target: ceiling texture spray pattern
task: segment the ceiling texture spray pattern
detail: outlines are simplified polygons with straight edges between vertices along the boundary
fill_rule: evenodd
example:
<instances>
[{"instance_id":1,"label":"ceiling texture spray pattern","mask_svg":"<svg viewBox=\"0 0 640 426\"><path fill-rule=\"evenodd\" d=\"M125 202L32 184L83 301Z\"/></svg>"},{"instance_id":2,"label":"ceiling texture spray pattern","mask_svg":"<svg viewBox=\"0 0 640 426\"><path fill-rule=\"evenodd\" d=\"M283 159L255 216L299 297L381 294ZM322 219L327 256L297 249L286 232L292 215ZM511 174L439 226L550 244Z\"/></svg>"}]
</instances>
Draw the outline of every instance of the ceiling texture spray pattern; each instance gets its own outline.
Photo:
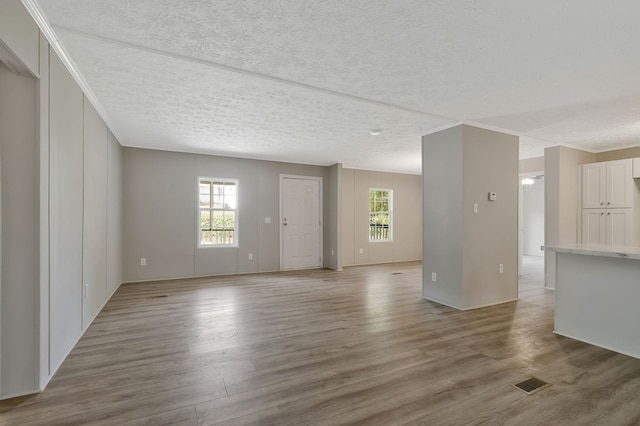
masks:
<instances>
[{"instance_id":1,"label":"ceiling texture spray pattern","mask_svg":"<svg viewBox=\"0 0 640 426\"><path fill-rule=\"evenodd\" d=\"M461 122L501 129L522 136L521 158L541 155L543 147L566 143L596 151L638 144L640 106L639 54L640 30L635 22L640 10L640 3L623 2L606 5L594 0L519 2L490 1L354 0L319 0L311 2L232 0L37 0L58 38L102 105L124 145L317 164L343 163L347 167L419 173L421 135ZM370 136L371 129L383 129L381 136Z\"/></svg>"}]
</instances>

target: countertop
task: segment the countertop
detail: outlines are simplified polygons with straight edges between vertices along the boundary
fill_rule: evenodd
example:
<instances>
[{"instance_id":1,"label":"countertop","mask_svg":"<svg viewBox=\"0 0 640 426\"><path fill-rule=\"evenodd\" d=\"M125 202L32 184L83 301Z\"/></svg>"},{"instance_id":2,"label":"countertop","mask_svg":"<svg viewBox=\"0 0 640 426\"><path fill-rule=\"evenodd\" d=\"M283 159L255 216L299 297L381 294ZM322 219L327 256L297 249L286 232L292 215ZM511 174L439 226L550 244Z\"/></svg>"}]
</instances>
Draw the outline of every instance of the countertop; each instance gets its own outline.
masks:
<instances>
[{"instance_id":1,"label":"countertop","mask_svg":"<svg viewBox=\"0 0 640 426\"><path fill-rule=\"evenodd\" d=\"M618 246L590 245L580 244L562 244L556 245L545 246L545 250L563 253L577 254L595 256L618 258L622 258L640 260L640 247Z\"/></svg>"}]
</instances>

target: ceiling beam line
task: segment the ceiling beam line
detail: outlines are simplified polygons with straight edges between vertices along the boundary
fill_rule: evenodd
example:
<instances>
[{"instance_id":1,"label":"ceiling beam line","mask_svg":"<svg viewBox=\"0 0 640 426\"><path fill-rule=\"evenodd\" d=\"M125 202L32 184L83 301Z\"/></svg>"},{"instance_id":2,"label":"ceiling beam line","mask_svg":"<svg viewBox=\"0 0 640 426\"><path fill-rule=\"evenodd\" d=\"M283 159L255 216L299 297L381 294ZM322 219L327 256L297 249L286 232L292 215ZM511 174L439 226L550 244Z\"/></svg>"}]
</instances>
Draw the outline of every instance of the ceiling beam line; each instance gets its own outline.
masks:
<instances>
[{"instance_id":1,"label":"ceiling beam line","mask_svg":"<svg viewBox=\"0 0 640 426\"><path fill-rule=\"evenodd\" d=\"M453 123L459 122L459 120L405 107L332 90L318 87L278 77L247 70L223 64L208 60L175 53L112 38L94 34L60 25L52 24L56 32L65 32L73 34L103 42L167 57L188 62L196 63L230 72L244 75L255 79L259 79L299 88L360 103L366 103L374 106L427 117L450 121Z\"/></svg>"}]
</instances>

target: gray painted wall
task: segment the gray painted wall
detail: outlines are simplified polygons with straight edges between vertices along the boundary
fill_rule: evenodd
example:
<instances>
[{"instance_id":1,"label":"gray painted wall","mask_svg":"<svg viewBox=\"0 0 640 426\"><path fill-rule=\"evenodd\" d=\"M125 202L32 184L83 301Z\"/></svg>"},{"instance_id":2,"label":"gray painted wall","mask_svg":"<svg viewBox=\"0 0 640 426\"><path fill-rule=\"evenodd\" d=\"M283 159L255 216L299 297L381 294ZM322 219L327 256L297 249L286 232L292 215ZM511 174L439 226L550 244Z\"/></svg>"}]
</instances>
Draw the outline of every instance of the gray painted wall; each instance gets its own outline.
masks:
<instances>
[{"instance_id":1,"label":"gray painted wall","mask_svg":"<svg viewBox=\"0 0 640 426\"><path fill-rule=\"evenodd\" d=\"M425 298L462 309L468 309L517 299L517 264L518 154L518 137L463 125L423 137L423 189L424 193L423 256L423 293ZM492 202L487 199L490 191L497 192L497 200ZM498 266L501 262L504 266L504 273L499 273ZM430 280L434 271L437 275L436 282ZM478 203L478 213L474 213L474 203Z\"/></svg>"},{"instance_id":2,"label":"gray painted wall","mask_svg":"<svg viewBox=\"0 0 640 426\"><path fill-rule=\"evenodd\" d=\"M40 226L39 231L40 277L40 293L37 302L39 302L39 327L38 332L39 336L39 371L38 388L42 390L50 378L49 357L49 348L50 340L48 331L50 314L49 306L50 290L50 248L49 203L50 192L49 183L50 172L49 151L49 109L49 57L50 49L46 38L41 33L39 50L40 62L40 79L38 80L39 120L39 197L40 201L39 222ZM41 330L48 330L42 333Z\"/></svg>"},{"instance_id":3,"label":"gray painted wall","mask_svg":"<svg viewBox=\"0 0 640 426\"><path fill-rule=\"evenodd\" d=\"M576 243L578 238L578 211L580 200L579 186L581 182L578 172L578 165L595 162L596 154L565 147L552 147L545 149L545 245L552 245L571 243ZM545 256L545 287L555 288L556 272L555 253L546 251Z\"/></svg>"},{"instance_id":4,"label":"gray painted wall","mask_svg":"<svg viewBox=\"0 0 640 426\"><path fill-rule=\"evenodd\" d=\"M323 243L324 252L323 257L325 266L335 270L342 270L342 262L340 238L342 227L342 179L343 169L340 163L328 167L326 181L324 184L324 197L325 211L323 232L324 230Z\"/></svg>"},{"instance_id":5,"label":"gray painted wall","mask_svg":"<svg viewBox=\"0 0 640 426\"><path fill-rule=\"evenodd\" d=\"M526 159L519 160L519 171L521 174L525 173L544 172L544 155L539 157L530 158Z\"/></svg>"},{"instance_id":6,"label":"gray painted wall","mask_svg":"<svg viewBox=\"0 0 640 426\"><path fill-rule=\"evenodd\" d=\"M423 177L423 295L427 299L455 307L464 307L463 276L463 149L463 130L460 125L434 134L423 137L423 157L422 161ZM436 282L431 281L431 277L434 271L437 275Z\"/></svg>"},{"instance_id":7,"label":"gray painted wall","mask_svg":"<svg viewBox=\"0 0 640 426\"><path fill-rule=\"evenodd\" d=\"M511 135L463 125L464 152L463 174L464 178L463 203L463 240L465 303L464 308L473 308L518 299L518 196L519 173L518 168L519 138ZM489 191L497 192L497 200L492 202L487 200ZM473 203L479 203L479 210L477 214L473 212ZM504 272L499 274L499 264L504 264Z\"/></svg>"},{"instance_id":8,"label":"gray painted wall","mask_svg":"<svg viewBox=\"0 0 640 426\"><path fill-rule=\"evenodd\" d=\"M1 235L2 268L0 278L0 337L1 360L0 368L1 396L10 396L32 392L37 386L37 349L35 336L37 329L36 301L38 285L38 176L37 172L38 150L36 127L36 83L34 79L13 73L0 63L0 131Z\"/></svg>"},{"instance_id":9,"label":"gray painted wall","mask_svg":"<svg viewBox=\"0 0 640 426\"><path fill-rule=\"evenodd\" d=\"M422 176L351 169L343 169L341 190L342 248L342 262L344 266L420 260L422 256ZM393 189L393 242L369 242L369 188Z\"/></svg>"},{"instance_id":10,"label":"gray painted wall","mask_svg":"<svg viewBox=\"0 0 640 426\"><path fill-rule=\"evenodd\" d=\"M636 158L640 157L640 146L628 148L596 153L596 158L595 162L600 162L617 160L631 158Z\"/></svg>"},{"instance_id":11,"label":"gray painted wall","mask_svg":"<svg viewBox=\"0 0 640 426\"><path fill-rule=\"evenodd\" d=\"M332 179L338 179L338 168L305 165L129 148L124 149L124 281L138 281L186 277L271 271L280 270L279 215L279 174L323 177L323 217L327 218L337 207L331 199L336 189ZM197 248L197 179L201 176L206 177L238 179L239 209L238 247ZM324 221L324 248L330 251L332 242L336 239L338 223ZM140 266L140 258L146 258L147 266ZM266 216L272 219L270 224L265 223ZM253 260L248 259L249 252L253 254ZM334 266L325 259L326 266Z\"/></svg>"},{"instance_id":12,"label":"gray painted wall","mask_svg":"<svg viewBox=\"0 0 640 426\"><path fill-rule=\"evenodd\" d=\"M0 54L6 50L12 58L4 57L0 57L0 62L4 59L12 62L14 58L18 63L14 65L18 68L26 68L33 75L37 76L39 69L39 53L40 33L39 29L27 11L22 4L20 0L3 0L1 5L0 22Z\"/></svg>"},{"instance_id":13,"label":"gray painted wall","mask_svg":"<svg viewBox=\"0 0 640 426\"><path fill-rule=\"evenodd\" d=\"M0 346L0 399L42 390L93 318L122 281L122 150L39 31L18 0L9 0L0 17L0 44L15 58L14 64L31 64L20 71L25 74L33 73L37 79L21 77L0 66L0 125L3 211L2 224L5 231L2 241L6 261L2 265L1 297L3 310L1 314L2 342ZM87 285L86 298L83 294L83 284ZM12 24L4 27L5 19Z\"/></svg>"}]
</instances>

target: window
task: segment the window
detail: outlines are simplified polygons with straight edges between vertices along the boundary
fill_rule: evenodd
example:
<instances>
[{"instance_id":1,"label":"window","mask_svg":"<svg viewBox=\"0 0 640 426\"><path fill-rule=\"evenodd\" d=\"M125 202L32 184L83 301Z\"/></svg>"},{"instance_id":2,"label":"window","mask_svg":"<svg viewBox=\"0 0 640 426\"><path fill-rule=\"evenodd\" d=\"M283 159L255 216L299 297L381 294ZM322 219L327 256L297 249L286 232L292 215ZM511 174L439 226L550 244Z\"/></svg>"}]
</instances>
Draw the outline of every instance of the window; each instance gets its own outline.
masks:
<instances>
[{"instance_id":1,"label":"window","mask_svg":"<svg viewBox=\"0 0 640 426\"><path fill-rule=\"evenodd\" d=\"M199 230L198 234L199 242L199 247L220 246L237 246L237 190L238 182L234 180L207 178L199 178Z\"/></svg>"},{"instance_id":2,"label":"window","mask_svg":"<svg viewBox=\"0 0 640 426\"><path fill-rule=\"evenodd\" d=\"M369 241L392 241L392 199L393 191L386 189L370 189L370 208Z\"/></svg>"}]
</instances>

